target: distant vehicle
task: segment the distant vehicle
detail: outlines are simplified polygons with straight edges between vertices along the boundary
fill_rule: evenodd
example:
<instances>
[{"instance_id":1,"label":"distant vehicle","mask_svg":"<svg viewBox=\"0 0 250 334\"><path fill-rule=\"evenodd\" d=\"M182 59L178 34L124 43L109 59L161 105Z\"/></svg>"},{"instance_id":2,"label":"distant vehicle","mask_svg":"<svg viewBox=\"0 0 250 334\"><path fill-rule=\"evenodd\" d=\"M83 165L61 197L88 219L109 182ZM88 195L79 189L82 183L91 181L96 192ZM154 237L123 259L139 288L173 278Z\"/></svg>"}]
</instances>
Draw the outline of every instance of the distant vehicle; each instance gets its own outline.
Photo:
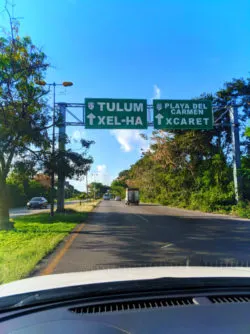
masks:
<instances>
[{"instance_id":1,"label":"distant vehicle","mask_svg":"<svg viewBox=\"0 0 250 334\"><path fill-rule=\"evenodd\" d=\"M121 201L121 197L120 196L116 196L115 199L115 201Z\"/></svg>"},{"instance_id":2,"label":"distant vehicle","mask_svg":"<svg viewBox=\"0 0 250 334\"><path fill-rule=\"evenodd\" d=\"M110 200L110 198L109 194L104 194L103 199L104 200Z\"/></svg>"},{"instance_id":3,"label":"distant vehicle","mask_svg":"<svg viewBox=\"0 0 250 334\"><path fill-rule=\"evenodd\" d=\"M137 188L128 188L126 189L125 204L128 205L132 204L139 205L139 189Z\"/></svg>"},{"instance_id":4,"label":"distant vehicle","mask_svg":"<svg viewBox=\"0 0 250 334\"><path fill-rule=\"evenodd\" d=\"M43 197L36 197L32 198L27 204L27 208L29 209L38 208L48 208L48 201Z\"/></svg>"}]
</instances>

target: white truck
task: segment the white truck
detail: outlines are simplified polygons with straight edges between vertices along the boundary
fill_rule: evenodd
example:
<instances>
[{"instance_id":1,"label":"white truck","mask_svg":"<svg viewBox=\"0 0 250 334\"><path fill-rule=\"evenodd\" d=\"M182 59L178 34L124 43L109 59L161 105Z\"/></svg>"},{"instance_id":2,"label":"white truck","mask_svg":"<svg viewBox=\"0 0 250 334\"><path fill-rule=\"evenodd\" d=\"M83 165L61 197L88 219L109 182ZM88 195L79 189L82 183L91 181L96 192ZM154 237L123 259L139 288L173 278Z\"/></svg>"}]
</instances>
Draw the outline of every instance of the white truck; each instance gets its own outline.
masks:
<instances>
[{"instance_id":1,"label":"white truck","mask_svg":"<svg viewBox=\"0 0 250 334\"><path fill-rule=\"evenodd\" d=\"M126 189L125 204L128 205L132 204L139 205L139 189L137 188L128 188Z\"/></svg>"}]
</instances>

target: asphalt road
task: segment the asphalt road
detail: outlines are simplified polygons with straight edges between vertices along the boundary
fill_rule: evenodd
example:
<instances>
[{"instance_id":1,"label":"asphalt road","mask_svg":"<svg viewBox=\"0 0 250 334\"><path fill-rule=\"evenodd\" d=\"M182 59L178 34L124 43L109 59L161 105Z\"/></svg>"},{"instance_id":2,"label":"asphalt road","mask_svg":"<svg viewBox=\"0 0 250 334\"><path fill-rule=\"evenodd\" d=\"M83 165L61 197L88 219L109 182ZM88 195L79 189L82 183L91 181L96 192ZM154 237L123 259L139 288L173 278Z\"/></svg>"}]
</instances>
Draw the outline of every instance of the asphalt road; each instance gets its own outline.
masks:
<instances>
[{"instance_id":1,"label":"asphalt road","mask_svg":"<svg viewBox=\"0 0 250 334\"><path fill-rule=\"evenodd\" d=\"M171 265L217 265L222 264L237 265L250 263L250 220L234 218L222 215L217 215L153 205L125 206L123 202L107 201L102 201L98 207L90 214L87 222L81 231L77 233L76 237L55 267L52 273L61 273L128 266ZM61 245L58 250L42 263L41 270L47 266L61 251L64 245Z\"/></svg>"},{"instance_id":2,"label":"asphalt road","mask_svg":"<svg viewBox=\"0 0 250 334\"><path fill-rule=\"evenodd\" d=\"M21 216L35 214L39 213L48 212L50 211L50 206L48 206L48 209L36 209L28 210L27 207L16 208L10 209L10 217L13 218L17 216ZM66 204L74 204L80 202L77 200L73 201L68 201L64 203ZM56 209L56 205L55 203L55 207Z\"/></svg>"}]
</instances>

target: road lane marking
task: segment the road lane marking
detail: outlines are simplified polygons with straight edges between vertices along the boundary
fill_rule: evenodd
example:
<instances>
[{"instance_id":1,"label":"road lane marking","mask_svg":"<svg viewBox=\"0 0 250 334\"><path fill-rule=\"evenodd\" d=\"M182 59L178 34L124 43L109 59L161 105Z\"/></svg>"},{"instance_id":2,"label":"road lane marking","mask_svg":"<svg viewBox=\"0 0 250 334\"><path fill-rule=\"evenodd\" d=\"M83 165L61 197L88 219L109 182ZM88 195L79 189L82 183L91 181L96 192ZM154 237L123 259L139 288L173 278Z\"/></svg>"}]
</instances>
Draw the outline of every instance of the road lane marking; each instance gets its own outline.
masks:
<instances>
[{"instance_id":1,"label":"road lane marking","mask_svg":"<svg viewBox=\"0 0 250 334\"><path fill-rule=\"evenodd\" d=\"M168 243L160 248L163 248L161 249L173 246L173 244L172 243Z\"/></svg>"},{"instance_id":2,"label":"road lane marking","mask_svg":"<svg viewBox=\"0 0 250 334\"><path fill-rule=\"evenodd\" d=\"M135 214L135 216L136 216L147 222L149 222L149 220L142 216L138 214Z\"/></svg>"},{"instance_id":3,"label":"road lane marking","mask_svg":"<svg viewBox=\"0 0 250 334\"><path fill-rule=\"evenodd\" d=\"M71 232L75 233L66 241L64 246L63 247L55 256L52 260L47 266L41 273L40 275L47 275L52 274L54 270L58 264L69 248L72 244L75 239L78 235L78 233L82 230L85 225L86 224L81 224L73 231Z\"/></svg>"}]
</instances>

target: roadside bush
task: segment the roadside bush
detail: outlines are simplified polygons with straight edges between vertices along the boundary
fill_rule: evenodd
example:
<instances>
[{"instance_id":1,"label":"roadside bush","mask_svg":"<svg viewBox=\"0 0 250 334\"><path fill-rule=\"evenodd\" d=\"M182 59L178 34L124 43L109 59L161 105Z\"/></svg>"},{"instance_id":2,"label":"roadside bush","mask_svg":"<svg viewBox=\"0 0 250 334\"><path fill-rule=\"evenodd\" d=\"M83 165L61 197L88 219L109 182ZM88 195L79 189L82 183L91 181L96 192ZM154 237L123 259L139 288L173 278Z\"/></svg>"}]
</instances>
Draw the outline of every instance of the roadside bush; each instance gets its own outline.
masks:
<instances>
[{"instance_id":1,"label":"roadside bush","mask_svg":"<svg viewBox=\"0 0 250 334\"><path fill-rule=\"evenodd\" d=\"M38 182L34 180L30 180L27 194L26 199L27 200L31 199L33 197L40 196L44 197L48 199L48 193L47 189Z\"/></svg>"},{"instance_id":2,"label":"roadside bush","mask_svg":"<svg viewBox=\"0 0 250 334\"><path fill-rule=\"evenodd\" d=\"M26 199L23 189L22 185L19 184L7 183L8 195L8 199L10 207L17 207L25 205Z\"/></svg>"},{"instance_id":3,"label":"roadside bush","mask_svg":"<svg viewBox=\"0 0 250 334\"><path fill-rule=\"evenodd\" d=\"M34 180L29 180L25 188L24 187L23 183L19 182L19 183L15 182L11 179L9 179L8 181L7 179L8 194L8 198L9 204L11 208L23 206L33 197L42 196L48 199L49 198L47 189L44 187L38 182Z\"/></svg>"},{"instance_id":4,"label":"roadside bush","mask_svg":"<svg viewBox=\"0 0 250 334\"><path fill-rule=\"evenodd\" d=\"M250 219L250 203L246 201L242 201L232 207L232 214L238 215L239 216L243 218L247 218Z\"/></svg>"},{"instance_id":5,"label":"roadside bush","mask_svg":"<svg viewBox=\"0 0 250 334\"><path fill-rule=\"evenodd\" d=\"M234 202L233 198L234 194L233 191L232 184L229 184L227 188L228 189L223 189L223 190L218 187L216 187L210 188L206 190L202 189L202 190L198 192L194 192L190 194L190 203L189 208L192 209L200 210L208 212L219 211L217 210L225 209L225 207L231 206Z\"/></svg>"}]
</instances>

